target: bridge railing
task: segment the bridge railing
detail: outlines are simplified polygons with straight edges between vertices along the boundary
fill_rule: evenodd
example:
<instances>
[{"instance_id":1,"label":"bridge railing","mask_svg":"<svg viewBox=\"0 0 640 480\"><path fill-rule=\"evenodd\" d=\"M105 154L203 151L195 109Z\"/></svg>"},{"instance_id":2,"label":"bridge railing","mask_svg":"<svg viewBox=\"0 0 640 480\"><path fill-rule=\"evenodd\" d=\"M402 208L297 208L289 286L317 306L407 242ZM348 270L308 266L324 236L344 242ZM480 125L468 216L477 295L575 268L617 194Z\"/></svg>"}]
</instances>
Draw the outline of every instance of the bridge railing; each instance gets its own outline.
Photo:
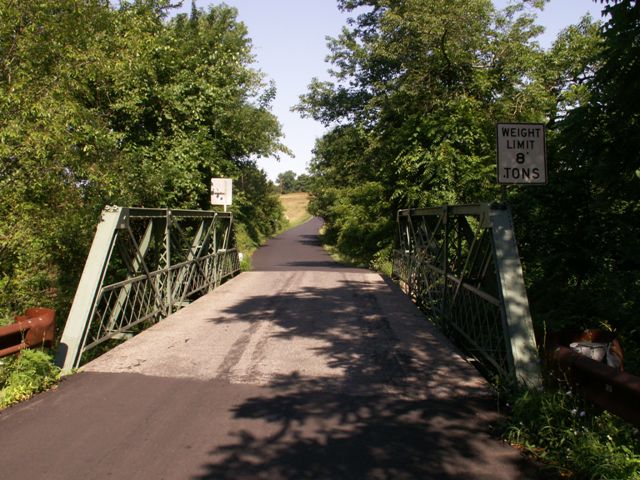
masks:
<instances>
[{"instance_id":1,"label":"bridge railing","mask_svg":"<svg viewBox=\"0 0 640 480\"><path fill-rule=\"evenodd\" d=\"M78 367L90 351L101 345L104 350L107 342L125 339L147 326L165 318L193 299L212 290L226 278L240 271L239 259L232 230L232 214L209 211L107 207L103 211L65 327L55 361L66 371Z\"/></svg>"},{"instance_id":2,"label":"bridge railing","mask_svg":"<svg viewBox=\"0 0 640 480\"><path fill-rule=\"evenodd\" d=\"M482 204L471 205L402 210L397 213L398 241L394 256L393 274L403 285L415 301L444 332L480 363L484 370L502 377L516 378L520 382L534 386L540 383L539 362L525 286L509 209Z\"/></svg>"}]
</instances>

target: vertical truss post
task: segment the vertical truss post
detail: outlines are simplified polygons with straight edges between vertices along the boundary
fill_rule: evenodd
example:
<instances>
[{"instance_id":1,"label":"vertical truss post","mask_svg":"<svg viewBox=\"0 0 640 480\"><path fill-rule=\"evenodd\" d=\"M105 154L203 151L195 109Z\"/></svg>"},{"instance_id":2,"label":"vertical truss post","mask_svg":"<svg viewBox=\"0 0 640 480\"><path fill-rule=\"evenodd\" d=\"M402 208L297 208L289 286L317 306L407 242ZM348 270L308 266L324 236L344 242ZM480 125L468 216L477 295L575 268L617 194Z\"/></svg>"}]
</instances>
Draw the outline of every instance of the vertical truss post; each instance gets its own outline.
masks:
<instances>
[{"instance_id":1,"label":"vertical truss post","mask_svg":"<svg viewBox=\"0 0 640 480\"><path fill-rule=\"evenodd\" d=\"M213 277L212 282L209 287L209 291L214 289L217 284L218 258L218 234L217 236L218 216L216 212L213 219L214 224L212 234L212 251L214 255L212 265L212 275Z\"/></svg>"},{"instance_id":2,"label":"vertical truss post","mask_svg":"<svg viewBox=\"0 0 640 480\"><path fill-rule=\"evenodd\" d=\"M170 315L173 311L173 301L171 271L171 231L172 217L171 210L167 210L166 215L165 233L164 237L165 243L165 262L166 275L164 287L165 303L167 307L167 315Z\"/></svg>"},{"instance_id":3,"label":"vertical truss post","mask_svg":"<svg viewBox=\"0 0 640 480\"><path fill-rule=\"evenodd\" d=\"M230 218L225 228L222 243L222 248L216 250L216 259L218 262L216 270L216 280L215 287L219 286L222 279L224 275L224 271L228 260L227 253L232 225L231 219ZM222 255L222 258L219 257L221 251Z\"/></svg>"},{"instance_id":4,"label":"vertical truss post","mask_svg":"<svg viewBox=\"0 0 640 480\"><path fill-rule=\"evenodd\" d=\"M120 207L106 207L103 211L94 238L74 299L56 355L55 363L68 373L77 365L89 326L86 320L91 317L94 304L106 272L113 249L117 235L117 230L123 217L127 210Z\"/></svg>"},{"instance_id":5,"label":"vertical truss post","mask_svg":"<svg viewBox=\"0 0 640 480\"><path fill-rule=\"evenodd\" d=\"M166 297L165 294L166 278L168 275L168 269L170 265L167 248L166 249L169 227L168 216L169 212L165 211L162 215L153 219L154 223L154 243L159 247L154 259L154 264L158 269L167 273L156 275L151 285L155 293L162 298L162 308L166 309L165 302Z\"/></svg>"},{"instance_id":6,"label":"vertical truss post","mask_svg":"<svg viewBox=\"0 0 640 480\"><path fill-rule=\"evenodd\" d=\"M441 314L442 319L446 319L448 309L447 290L449 267L448 256L449 244L449 236L450 228L448 211L449 213L449 207L445 205L442 209L442 221L444 225L443 254L443 264L442 268L443 272L443 290L441 308L442 309Z\"/></svg>"},{"instance_id":7,"label":"vertical truss post","mask_svg":"<svg viewBox=\"0 0 640 480\"><path fill-rule=\"evenodd\" d=\"M507 351L513 366L515 375L517 380L534 388L541 384L541 377L532 322L522 269L513 227L511 212L507 209L493 209L491 211L492 236L497 274L501 299L504 327L506 331Z\"/></svg>"},{"instance_id":8,"label":"vertical truss post","mask_svg":"<svg viewBox=\"0 0 640 480\"><path fill-rule=\"evenodd\" d=\"M192 266L186 269L182 268L177 275L175 283L173 286L173 295L174 301L178 307L183 306L197 270L201 271L202 275L206 278L207 274L206 264L202 267L197 261L205 255L209 249L212 227L215 227L215 221L210 218L204 217L199 219L198 228L190 246L186 259Z\"/></svg>"}]
</instances>

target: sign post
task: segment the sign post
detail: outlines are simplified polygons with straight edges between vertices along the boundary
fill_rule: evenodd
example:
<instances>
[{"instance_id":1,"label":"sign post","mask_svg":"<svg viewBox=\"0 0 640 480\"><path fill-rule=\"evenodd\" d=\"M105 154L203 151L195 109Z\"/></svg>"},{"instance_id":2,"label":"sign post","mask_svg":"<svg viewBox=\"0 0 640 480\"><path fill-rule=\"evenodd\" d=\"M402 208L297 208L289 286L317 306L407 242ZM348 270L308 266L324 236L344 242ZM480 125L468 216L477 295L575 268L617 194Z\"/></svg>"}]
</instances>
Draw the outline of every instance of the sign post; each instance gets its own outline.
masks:
<instances>
[{"instance_id":1,"label":"sign post","mask_svg":"<svg viewBox=\"0 0 640 480\"><path fill-rule=\"evenodd\" d=\"M498 184L506 185L513 184L542 185L547 184L547 169L545 131L544 124L516 123L497 124L496 132L497 138L497 178Z\"/></svg>"},{"instance_id":2,"label":"sign post","mask_svg":"<svg viewBox=\"0 0 640 480\"><path fill-rule=\"evenodd\" d=\"M227 206L232 204L232 179L228 178L211 178L211 205L223 205L225 213L227 210Z\"/></svg>"}]
</instances>

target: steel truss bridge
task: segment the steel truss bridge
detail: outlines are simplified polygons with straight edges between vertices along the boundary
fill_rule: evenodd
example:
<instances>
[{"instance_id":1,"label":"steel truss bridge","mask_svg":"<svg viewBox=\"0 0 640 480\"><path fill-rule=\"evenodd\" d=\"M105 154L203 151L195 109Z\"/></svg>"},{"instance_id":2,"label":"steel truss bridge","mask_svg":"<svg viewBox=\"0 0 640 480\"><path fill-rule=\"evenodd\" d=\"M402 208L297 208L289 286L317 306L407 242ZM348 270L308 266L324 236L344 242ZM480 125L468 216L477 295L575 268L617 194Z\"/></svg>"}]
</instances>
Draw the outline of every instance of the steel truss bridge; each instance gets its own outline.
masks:
<instances>
[{"instance_id":1,"label":"steel truss bridge","mask_svg":"<svg viewBox=\"0 0 640 480\"><path fill-rule=\"evenodd\" d=\"M533 386L540 384L538 358L521 266L509 210L503 207L478 204L474 205L401 210L397 214L398 236L393 262L393 276L426 314L434 322L465 351L477 359L485 372ZM168 316L192 300L216 288L223 281L239 272L239 257L235 243L232 213L207 211L106 207L103 212L62 337L55 361L67 372L154 323Z\"/></svg>"},{"instance_id":2,"label":"steel truss bridge","mask_svg":"<svg viewBox=\"0 0 640 480\"><path fill-rule=\"evenodd\" d=\"M540 385L540 374L537 351L521 265L510 211L502 205L477 204L473 205L401 210L397 214L398 237L397 248L394 253L393 273L416 303L440 329L465 351L477 359L485 372L504 378L514 378L531 386Z\"/></svg>"},{"instance_id":3,"label":"steel truss bridge","mask_svg":"<svg viewBox=\"0 0 640 480\"><path fill-rule=\"evenodd\" d=\"M214 289L225 279L240 271L239 259L232 227L232 214L208 211L114 207L104 208L75 296L56 357L56 363L68 372L90 358L171 314L193 299Z\"/></svg>"}]
</instances>

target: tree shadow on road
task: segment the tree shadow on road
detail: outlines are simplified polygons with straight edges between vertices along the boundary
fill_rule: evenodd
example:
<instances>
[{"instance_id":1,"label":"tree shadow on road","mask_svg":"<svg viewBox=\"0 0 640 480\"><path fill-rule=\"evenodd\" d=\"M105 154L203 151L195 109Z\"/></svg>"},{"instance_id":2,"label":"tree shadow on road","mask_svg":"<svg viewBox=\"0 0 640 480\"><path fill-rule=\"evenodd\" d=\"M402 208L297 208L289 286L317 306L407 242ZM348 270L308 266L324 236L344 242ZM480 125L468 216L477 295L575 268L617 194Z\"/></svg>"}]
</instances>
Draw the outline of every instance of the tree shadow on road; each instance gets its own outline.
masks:
<instances>
[{"instance_id":1,"label":"tree shadow on road","mask_svg":"<svg viewBox=\"0 0 640 480\"><path fill-rule=\"evenodd\" d=\"M490 424L496 421L495 402L476 372L458 356L448 342L428 325L411 304L389 309L399 293L383 282L369 283L343 279L333 288L305 287L276 299L270 296L250 296L226 312L238 316L251 325L267 320L275 325L268 337L252 354L258 364L269 354L270 341L306 339L313 341L313 354L325 364L327 375L306 376L302 368L272 373L263 395L246 399L232 409L232 418L238 421L253 420L265 428L229 427L234 441L211 449L211 462L204 466L205 473L193 478L204 479L467 479L535 478L529 464L514 450L492 437ZM243 352L242 345L236 345L235 354L239 358ZM229 370L235 364L226 361Z\"/></svg>"}]
</instances>

